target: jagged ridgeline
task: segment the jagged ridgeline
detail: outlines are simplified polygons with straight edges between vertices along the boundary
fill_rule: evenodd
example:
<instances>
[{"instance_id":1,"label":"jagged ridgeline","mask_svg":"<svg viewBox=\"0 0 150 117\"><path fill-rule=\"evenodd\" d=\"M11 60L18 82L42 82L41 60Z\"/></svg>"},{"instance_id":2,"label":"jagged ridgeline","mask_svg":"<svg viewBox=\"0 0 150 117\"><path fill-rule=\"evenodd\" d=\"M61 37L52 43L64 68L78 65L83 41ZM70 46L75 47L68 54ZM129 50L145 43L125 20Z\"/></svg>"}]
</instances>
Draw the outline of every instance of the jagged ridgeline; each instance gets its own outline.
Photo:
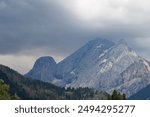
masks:
<instances>
[{"instance_id":1,"label":"jagged ridgeline","mask_svg":"<svg viewBox=\"0 0 150 117\"><path fill-rule=\"evenodd\" d=\"M9 69L10 68L4 66L0 66L0 79L9 86L9 96L12 97L12 96L19 97L22 99L126 99L127 96L130 99L149 99L150 96L144 93L148 91L150 83L150 62L138 55L135 51L130 48L124 40L120 40L117 44L109 40L103 39L98 38L88 42L88 43L60 62L56 63L54 59L48 56L39 58L35 63L33 67L28 73L23 76L13 70ZM64 89L67 87L72 87L70 88Z\"/></svg>"},{"instance_id":2,"label":"jagged ridgeline","mask_svg":"<svg viewBox=\"0 0 150 117\"><path fill-rule=\"evenodd\" d=\"M50 57L42 57L37 60L33 68L26 75L27 76L32 78L41 80L45 82L49 82L58 86L65 87L72 87L76 88L81 87L86 87L93 88L100 91L105 91L111 94L115 89L120 92L124 93L129 97L133 95L150 84L150 62L145 59L137 54L131 47L129 47L125 40L120 40L119 42L115 43L110 40L97 38L97 39L92 40L80 48L72 54L60 62L56 64L56 62Z\"/></svg>"},{"instance_id":3,"label":"jagged ridgeline","mask_svg":"<svg viewBox=\"0 0 150 117\"><path fill-rule=\"evenodd\" d=\"M77 100L85 99L83 100L90 99L100 99L102 100L111 99L108 93L95 91L93 89L85 88L76 88L78 89L70 88L66 88L68 89L58 87L49 83L45 83L41 81L28 78L26 78L20 74L13 70L5 66L1 65L0 66L0 90L4 92L2 93L0 93L0 99L23 99L25 100L30 99L39 100L37 99L44 100L58 100L56 99L63 100L70 100L72 99Z\"/></svg>"}]
</instances>

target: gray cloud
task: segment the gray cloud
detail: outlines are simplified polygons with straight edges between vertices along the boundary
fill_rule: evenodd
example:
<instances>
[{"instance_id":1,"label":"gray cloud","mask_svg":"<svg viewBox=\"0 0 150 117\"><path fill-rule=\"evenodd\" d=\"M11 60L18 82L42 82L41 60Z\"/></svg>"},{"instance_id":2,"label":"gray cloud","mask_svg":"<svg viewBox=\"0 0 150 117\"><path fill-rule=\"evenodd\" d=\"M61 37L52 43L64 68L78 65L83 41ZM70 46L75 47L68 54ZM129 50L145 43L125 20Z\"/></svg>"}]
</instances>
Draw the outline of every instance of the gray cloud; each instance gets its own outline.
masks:
<instances>
[{"instance_id":1,"label":"gray cloud","mask_svg":"<svg viewBox=\"0 0 150 117\"><path fill-rule=\"evenodd\" d=\"M0 51L2 54L6 54L17 53L25 49L35 48L44 46L49 48L52 49L57 45L58 48L64 45L59 45L67 42L71 39L69 37L73 35L76 35L78 30L77 31L76 24L71 22L73 22L74 18L72 20L72 15L71 17L68 11L67 11L58 4L51 2L48 5L48 1L44 0L43 1L39 0L32 0L32 2L29 2L29 0L15 0L15 2L10 0L5 0L7 1L1 1L1 4L5 4L7 6L0 10Z\"/></svg>"},{"instance_id":2,"label":"gray cloud","mask_svg":"<svg viewBox=\"0 0 150 117\"><path fill-rule=\"evenodd\" d=\"M130 46L143 56L150 59L150 55L149 51L150 47L150 27L150 7L149 9L150 2L147 0L114 0L77 0L20 0L0 0L0 55L3 56L9 55L24 56L33 56L35 57L45 55L50 55L61 58L66 56L70 54L88 41L96 37L107 38L111 40L116 41L122 38L126 39Z\"/></svg>"}]
</instances>

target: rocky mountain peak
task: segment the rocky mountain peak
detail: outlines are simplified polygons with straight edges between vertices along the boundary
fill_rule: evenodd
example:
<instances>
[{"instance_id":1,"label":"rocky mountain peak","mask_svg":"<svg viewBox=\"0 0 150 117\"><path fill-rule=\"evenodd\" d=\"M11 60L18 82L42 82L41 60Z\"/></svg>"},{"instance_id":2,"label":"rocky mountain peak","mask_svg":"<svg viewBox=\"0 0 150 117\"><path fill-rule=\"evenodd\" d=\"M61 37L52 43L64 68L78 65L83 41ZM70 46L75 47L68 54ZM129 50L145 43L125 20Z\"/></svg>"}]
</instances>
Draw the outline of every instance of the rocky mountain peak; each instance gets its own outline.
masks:
<instances>
[{"instance_id":1,"label":"rocky mountain peak","mask_svg":"<svg viewBox=\"0 0 150 117\"><path fill-rule=\"evenodd\" d=\"M121 39L116 43L121 44L128 45L125 39Z\"/></svg>"},{"instance_id":2,"label":"rocky mountain peak","mask_svg":"<svg viewBox=\"0 0 150 117\"><path fill-rule=\"evenodd\" d=\"M25 76L34 78L35 79L41 80L47 82L52 82L53 78L54 80L53 74L55 70L56 66L56 62L55 61L52 57L48 56L43 56L45 57L41 57L37 59L32 69L26 74L25 75Z\"/></svg>"},{"instance_id":3,"label":"rocky mountain peak","mask_svg":"<svg viewBox=\"0 0 150 117\"><path fill-rule=\"evenodd\" d=\"M52 57L48 56L45 56L38 58L35 63L34 66L35 68L39 67L43 67L56 65L56 63L54 59Z\"/></svg>"}]
</instances>

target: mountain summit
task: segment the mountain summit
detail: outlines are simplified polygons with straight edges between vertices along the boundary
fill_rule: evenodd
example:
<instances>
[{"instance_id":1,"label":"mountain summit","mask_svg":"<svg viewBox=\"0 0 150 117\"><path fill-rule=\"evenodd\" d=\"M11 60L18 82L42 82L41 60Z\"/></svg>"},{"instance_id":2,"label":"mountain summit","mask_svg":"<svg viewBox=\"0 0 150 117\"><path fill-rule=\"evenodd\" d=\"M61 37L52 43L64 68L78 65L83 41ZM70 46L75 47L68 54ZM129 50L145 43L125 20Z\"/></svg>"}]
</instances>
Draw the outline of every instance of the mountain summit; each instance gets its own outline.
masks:
<instances>
[{"instance_id":1,"label":"mountain summit","mask_svg":"<svg viewBox=\"0 0 150 117\"><path fill-rule=\"evenodd\" d=\"M32 70L29 71L25 76L34 78L35 79L47 82L52 82L54 78L53 75L54 72L56 67L56 63L54 59L52 57L46 56L44 57L40 57L35 63L32 69Z\"/></svg>"},{"instance_id":2,"label":"mountain summit","mask_svg":"<svg viewBox=\"0 0 150 117\"><path fill-rule=\"evenodd\" d=\"M110 93L115 89L127 94L129 96L130 96L150 84L150 67L149 62L144 59L136 54L127 44L124 40L120 40L117 44L109 40L105 39L101 39L97 38L89 42L71 55L63 60L59 63L56 66L54 63L54 68L52 73L47 69L52 69L51 67L43 67L48 70L44 72L43 71L43 76L40 77L42 80L46 78L46 82L48 81L56 85L63 87L76 87L74 88L82 87L86 87L93 88L96 90L106 91ZM37 73L42 70L36 70L35 69L34 74L38 74ZM30 75L30 76L34 78L34 76ZM51 75L48 78L47 75Z\"/></svg>"},{"instance_id":3,"label":"mountain summit","mask_svg":"<svg viewBox=\"0 0 150 117\"><path fill-rule=\"evenodd\" d=\"M135 93L150 83L150 69L146 69L146 68L150 68L148 62L141 57L136 54L132 49L128 47L127 43L123 40L121 40L116 44L108 40L104 39L96 39L89 42L70 56L63 60L62 62L58 63L55 75L57 79L58 77L62 82L62 86L69 87L88 87L104 91L111 92L115 89L127 94L129 96Z\"/></svg>"}]
</instances>

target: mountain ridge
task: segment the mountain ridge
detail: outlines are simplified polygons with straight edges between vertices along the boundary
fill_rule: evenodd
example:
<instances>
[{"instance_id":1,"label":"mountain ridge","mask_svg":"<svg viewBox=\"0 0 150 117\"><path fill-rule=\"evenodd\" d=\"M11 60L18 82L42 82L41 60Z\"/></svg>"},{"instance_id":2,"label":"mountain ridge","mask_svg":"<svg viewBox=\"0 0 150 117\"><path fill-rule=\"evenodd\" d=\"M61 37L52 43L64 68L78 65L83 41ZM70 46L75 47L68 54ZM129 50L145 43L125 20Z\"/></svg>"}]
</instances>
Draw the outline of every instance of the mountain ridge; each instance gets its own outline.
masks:
<instances>
[{"instance_id":1,"label":"mountain ridge","mask_svg":"<svg viewBox=\"0 0 150 117\"><path fill-rule=\"evenodd\" d=\"M110 93L115 89L127 94L129 96L133 95L134 94L143 88L147 86L150 82L150 66L147 61L141 57L127 45L127 43L123 40L118 41L118 43L115 43L109 40L105 39L100 39L98 38L90 41L72 54L57 64L53 74L54 76L52 83L58 86L65 87L72 87L76 88L81 87L86 87L93 88L97 90L105 91Z\"/></svg>"}]
</instances>

